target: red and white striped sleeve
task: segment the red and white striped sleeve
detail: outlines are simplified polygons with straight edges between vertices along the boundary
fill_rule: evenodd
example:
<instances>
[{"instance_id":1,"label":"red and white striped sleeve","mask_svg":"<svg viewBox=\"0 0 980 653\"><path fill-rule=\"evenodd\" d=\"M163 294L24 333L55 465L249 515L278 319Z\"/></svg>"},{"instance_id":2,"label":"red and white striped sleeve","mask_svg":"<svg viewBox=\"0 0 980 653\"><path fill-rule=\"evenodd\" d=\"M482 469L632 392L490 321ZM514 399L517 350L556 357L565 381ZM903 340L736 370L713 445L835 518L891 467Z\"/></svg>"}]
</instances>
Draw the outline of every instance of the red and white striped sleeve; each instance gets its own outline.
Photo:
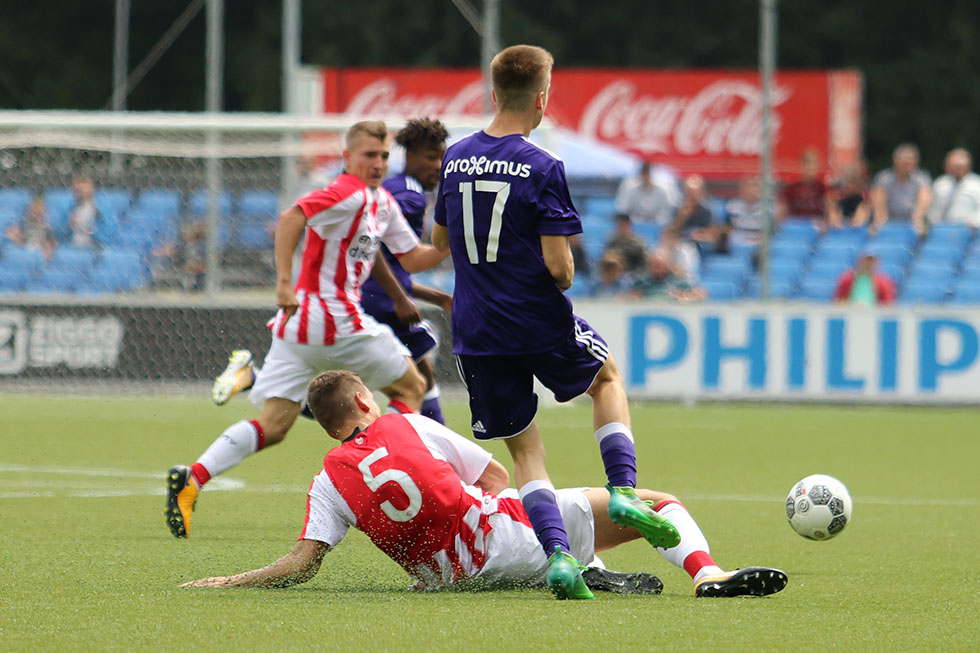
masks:
<instances>
[{"instance_id":1,"label":"red and white striped sleeve","mask_svg":"<svg viewBox=\"0 0 980 653\"><path fill-rule=\"evenodd\" d=\"M365 202L363 182L350 175L343 175L325 188L312 191L295 203L303 212L307 219L308 226L325 228L343 222L351 217Z\"/></svg>"}]
</instances>

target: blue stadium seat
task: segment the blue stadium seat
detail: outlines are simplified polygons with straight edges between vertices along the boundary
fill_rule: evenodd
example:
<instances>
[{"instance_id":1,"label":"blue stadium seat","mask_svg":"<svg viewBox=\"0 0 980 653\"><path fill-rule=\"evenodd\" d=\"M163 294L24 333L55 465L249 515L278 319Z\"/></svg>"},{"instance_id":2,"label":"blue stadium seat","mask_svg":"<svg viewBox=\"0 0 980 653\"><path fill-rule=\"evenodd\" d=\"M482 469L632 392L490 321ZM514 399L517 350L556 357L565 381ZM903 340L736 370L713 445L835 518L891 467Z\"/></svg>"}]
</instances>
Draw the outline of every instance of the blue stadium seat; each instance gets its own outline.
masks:
<instances>
[{"instance_id":1,"label":"blue stadium seat","mask_svg":"<svg viewBox=\"0 0 980 653\"><path fill-rule=\"evenodd\" d=\"M207 189L199 189L190 193L188 200L188 208L190 215L196 218L201 218L207 215L208 211L209 193ZM232 194L228 191L220 191L217 196L218 207L219 215L227 217L231 214L232 206Z\"/></svg>"},{"instance_id":2,"label":"blue stadium seat","mask_svg":"<svg viewBox=\"0 0 980 653\"><path fill-rule=\"evenodd\" d=\"M815 260L811 262L807 272L807 279L819 279L823 280L836 281L840 274L852 267L846 261L831 259L825 259L823 260Z\"/></svg>"},{"instance_id":3,"label":"blue stadium seat","mask_svg":"<svg viewBox=\"0 0 980 653\"><path fill-rule=\"evenodd\" d=\"M105 248L102 253L96 268L90 276L91 285L98 290L100 284L112 291L136 289L145 286L149 281L149 271L143 259L137 252L118 248Z\"/></svg>"},{"instance_id":4,"label":"blue stadium seat","mask_svg":"<svg viewBox=\"0 0 980 653\"><path fill-rule=\"evenodd\" d=\"M803 267L801 263L789 260L780 259L769 262L768 269L771 279L783 279L795 282L799 279L802 273Z\"/></svg>"},{"instance_id":5,"label":"blue stadium seat","mask_svg":"<svg viewBox=\"0 0 980 653\"><path fill-rule=\"evenodd\" d=\"M57 240L64 241L70 237L71 233L68 220L71 209L74 205L75 199L70 188L57 188L48 190L43 193L43 198L51 227Z\"/></svg>"},{"instance_id":6,"label":"blue stadium seat","mask_svg":"<svg viewBox=\"0 0 980 653\"><path fill-rule=\"evenodd\" d=\"M778 278L774 277L770 278L769 291L770 298L779 299L788 299L794 297L797 291L797 286L796 282L788 278ZM757 277L753 277L748 284L744 296L747 298L760 298L761 280Z\"/></svg>"},{"instance_id":7,"label":"blue stadium seat","mask_svg":"<svg viewBox=\"0 0 980 653\"><path fill-rule=\"evenodd\" d=\"M852 246L859 249L863 247L868 238L867 231L862 227L844 227L842 228L830 230L820 241L820 247L843 245Z\"/></svg>"},{"instance_id":8,"label":"blue stadium seat","mask_svg":"<svg viewBox=\"0 0 980 653\"><path fill-rule=\"evenodd\" d=\"M616 212L615 207L615 198L612 196L603 195L601 196L590 196L585 199L582 205L583 212L609 218L613 216Z\"/></svg>"},{"instance_id":9,"label":"blue stadium seat","mask_svg":"<svg viewBox=\"0 0 980 653\"><path fill-rule=\"evenodd\" d=\"M593 265L600 259L605 248L605 240L603 239L589 237L585 237L582 242L588 259Z\"/></svg>"},{"instance_id":10,"label":"blue stadium seat","mask_svg":"<svg viewBox=\"0 0 980 653\"><path fill-rule=\"evenodd\" d=\"M41 272L38 278L30 282L27 287L27 292L50 293L73 293L79 284L83 282L83 277L72 271L50 267L48 267Z\"/></svg>"},{"instance_id":11,"label":"blue stadium seat","mask_svg":"<svg viewBox=\"0 0 980 653\"><path fill-rule=\"evenodd\" d=\"M962 281L955 286L950 301L951 303L962 304L980 304L980 280L971 280L967 283Z\"/></svg>"},{"instance_id":12,"label":"blue stadium seat","mask_svg":"<svg viewBox=\"0 0 980 653\"><path fill-rule=\"evenodd\" d=\"M181 197L180 192L174 189L158 188L150 188L141 192L137 200L135 208L142 213L154 215L159 217L175 219L179 215L181 206Z\"/></svg>"},{"instance_id":13,"label":"blue stadium seat","mask_svg":"<svg viewBox=\"0 0 980 653\"><path fill-rule=\"evenodd\" d=\"M786 259L801 262L805 261L811 254L811 248L810 244L800 241L777 241L769 244L769 256L770 260Z\"/></svg>"},{"instance_id":14,"label":"blue stadium seat","mask_svg":"<svg viewBox=\"0 0 980 653\"><path fill-rule=\"evenodd\" d=\"M961 248L957 247L951 247L944 244L938 244L931 246L928 242L921 249L916 257L916 264L956 265L960 262L963 257L963 252Z\"/></svg>"},{"instance_id":15,"label":"blue stadium seat","mask_svg":"<svg viewBox=\"0 0 980 653\"><path fill-rule=\"evenodd\" d=\"M955 275L955 268L950 264L935 264L928 262L921 263L917 262L911 268L907 279L907 283L914 283L918 282L931 283L935 285L940 284L947 284Z\"/></svg>"},{"instance_id":16,"label":"blue stadium seat","mask_svg":"<svg viewBox=\"0 0 980 653\"><path fill-rule=\"evenodd\" d=\"M145 228L142 224L137 225L127 224L121 229L117 240L117 245L122 248L138 251L144 255L148 254L154 247L157 243L153 233Z\"/></svg>"},{"instance_id":17,"label":"blue stadium seat","mask_svg":"<svg viewBox=\"0 0 980 653\"><path fill-rule=\"evenodd\" d=\"M931 228L928 235L926 243L945 243L956 246L963 247L971 240L973 234L971 229L968 225L962 224L939 224Z\"/></svg>"},{"instance_id":18,"label":"blue stadium seat","mask_svg":"<svg viewBox=\"0 0 980 653\"><path fill-rule=\"evenodd\" d=\"M94 200L97 206L102 210L110 211L117 219L123 219L131 207L131 196L129 190L124 188L100 188L96 190Z\"/></svg>"},{"instance_id":19,"label":"blue stadium seat","mask_svg":"<svg viewBox=\"0 0 980 653\"><path fill-rule=\"evenodd\" d=\"M855 243L836 243L832 241L827 242L821 241L815 251L813 260L840 260L850 264L856 259L858 253L861 248Z\"/></svg>"},{"instance_id":20,"label":"blue stadium seat","mask_svg":"<svg viewBox=\"0 0 980 653\"><path fill-rule=\"evenodd\" d=\"M878 263L878 270L886 274L899 286L904 281L906 274L906 270L903 265L895 263L886 263Z\"/></svg>"},{"instance_id":21,"label":"blue stadium seat","mask_svg":"<svg viewBox=\"0 0 980 653\"><path fill-rule=\"evenodd\" d=\"M129 216L124 231L133 230L142 230L151 236L157 244L175 243L179 237L177 219L175 215L169 216L159 213L145 211L141 209L135 209Z\"/></svg>"},{"instance_id":22,"label":"blue stadium seat","mask_svg":"<svg viewBox=\"0 0 980 653\"><path fill-rule=\"evenodd\" d=\"M730 281L719 279L702 279L699 285L706 290L708 300L716 301L727 301L737 299L741 296L740 288Z\"/></svg>"},{"instance_id":23,"label":"blue stadium seat","mask_svg":"<svg viewBox=\"0 0 980 653\"><path fill-rule=\"evenodd\" d=\"M44 257L40 251L27 247L12 245L7 245L3 250L2 257L0 261L6 268L19 268L24 270L30 275L37 275L44 266Z\"/></svg>"},{"instance_id":24,"label":"blue stadium seat","mask_svg":"<svg viewBox=\"0 0 980 653\"><path fill-rule=\"evenodd\" d=\"M980 257L976 258L971 258L964 261L962 265L962 275L966 278L975 278L980 279Z\"/></svg>"},{"instance_id":25,"label":"blue stadium seat","mask_svg":"<svg viewBox=\"0 0 980 653\"><path fill-rule=\"evenodd\" d=\"M656 245L659 241L661 230L661 226L655 223L639 222L633 222L633 230L649 245Z\"/></svg>"},{"instance_id":26,"label":"blue stadium seat","mask_svg":"<svg viewBox=\"0 0 980 653\"><path fill-rule=\"evenodd\" d=\"M911 249L919 239L914 229L908 223L886 223L880 229L873 242L874 244L891 243L897 243Z\"/></svg>"},{"instance_id":27,"label":"blue stadium seat","mask_svg":"<svg viewBox=\"0 0 980 653\"><path fill-rule=\"evenodd\" d=\"M0 245L5 242L7 232L11 226L19 224L22 221L24 213L20 212L14 212L14 211L4 207L0 207Z\"/></svg>"},{"instance_id":28,"label":"blue stadium seat","mask_svg":"<svg viewBox=\"0 0 980 653\"><path fill-rule=\"evenodd\" d=\"M19 292L23 291L31 280L32 276L29 270L19 266L14 265L10 265L0 262L0 292Z\"/></svg>"},{"instance_id":29,"label":"blue stadium seat","mask_svg":"<svg viewBox=\"0 0 980 653\"><path fill-rule=\"evenodd\" d=\"M903 286L899 299L900 303L941 303L945 301L947 296L947 286L943 284L938 284L934 282L924 281L910 281Z\"/></svg>"},{"instance_id":30,"label":"blue stadium seat","mask_svg":"<svg viewBox=\"0 0 980 653\"><path fill-rule=\"evenodd\" d=\"M877 255L880 264L891 263L903 265L907 265L913 255L914 252L901 243L889 243L876 243L870 247Z\"/></svg>"},{"instance_id":31,"label":"blue stadium seat","mask_svg":"<svg viewBox=\"0 0 980 653\"><path fill-rule=\"evenodd\" d=\"M729 249L731 256L751 260L757 253L759 246L754 244L730 243L729 245Z\"/></svg>"},{"instance_id":32,"label":"blue stadium seat","mask_svg":"<svg viewBox=\"0 0 980 653\"><path fill-rule=\"evenodd\" d=\"M34 196L34 192L30 189L26 188L10 187L12 188L0 188L0 212L7 211L16 215L22 216L27 210Z\"/></svg>"},{"instance_id":33,"label":"blue stadium seat","mask_svg":"<svg viewBox=\"0 0 980 653\"><path fill-rule=\"evenodd\" d=\"M704 268L702 271L702 279L726 279L740 288L748 278L752 273L751 263L742 258L719 256L715 256L706 260Z\"/></svg>"},{"instance_id":34,"label":"blue stadium seat","mask_svg":"<svg viewBox=\"0 0 980 653\"><path fill-rule=\"evenodd\" d=\"M796 220L789 219L785 221L780 227L774 238L774 242L800 242L811 245L819 238L820 233L816 226L810 221Z\"/></svg>"},{"instance_id":35,"label":"blue stadium seat","mask_svg":"<svg viewBox=\"0 0 980 653\"><path fill-rule=\"evenodd\" d=\"M595 239L604 244L608 240L614 229L614 225L613 221L606 219L601 219L590 216L583 218L583 232L582 236L583 242L589 239Z\"/></svg>"},{"instance_id":36,"label":"blue stadium seat","mask_svg":"<svg viewBox=\"0 0 980 653\"><path fill-rule=\"evenodd\" d=\"M242 249L251 250L267 250L273 246L273 242L267 228L267 222L264 220L250 220L240 224L235 231L237 243Z\"/></svg>"},{"instance_id":37,"label":"blue stadium seat","mask_svg":"<svg viewBox=\"0 0 980 653\"><path fill-rule=\"evenodd\" d=\"M836 285L836 281L825 278L811 278L809 277L802 282L798 297L804 299L812 301L827 302L832 301Z\"/></svg>"},{"instance_id":38,"label":"blue stadium seat","mask_svg":"<svg viewBox=\"0 0 980 653\"><path fill-rule=\"evenodd\" d=\"M265 220L270 220L275 218L279 213L278 205L279 201L276 192L272 191L254 191L244 191L239 194L237 206L237 212L243 219L256 218L261 218Z\"/></svg>"},{"instance_id":39,"label":"blue stadium seat","mask_svg":"<svg viewBox=\"0 0 980 653\"><path fill-rule=\"evenodd\" d=\"M46 267L51 270L61 271L73 274L77 276L85 276L90 272L94 265L95 256L93 250L89 248L84 248L67 245L62 245L55 250L51 259Z\"/></svg>"}]
</instances>

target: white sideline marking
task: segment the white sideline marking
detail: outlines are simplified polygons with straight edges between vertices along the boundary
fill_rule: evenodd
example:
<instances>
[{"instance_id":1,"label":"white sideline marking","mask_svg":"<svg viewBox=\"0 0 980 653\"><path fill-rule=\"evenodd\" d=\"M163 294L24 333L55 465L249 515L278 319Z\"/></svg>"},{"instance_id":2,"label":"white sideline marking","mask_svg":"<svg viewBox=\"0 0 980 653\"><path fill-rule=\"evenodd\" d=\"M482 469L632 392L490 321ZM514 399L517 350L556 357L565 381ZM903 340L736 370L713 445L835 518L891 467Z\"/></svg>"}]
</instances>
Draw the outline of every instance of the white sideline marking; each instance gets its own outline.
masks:
<instances>
[{"instance_id":1,"label":"white sideline marking","mask_svg":"<svg viewBox=\"0 0 980 653\"><path fill-rule=\"evenodd\" d=\"M980 499L957 498L938 499L890 498L861 497L854 499L854 503L862 505L909 506L920 507L935 506L942 507L980 507ZM785 502L785 497L776 497L757 495L720 494L704 494L691 492L678 495L682 502L686 499L690 500L723 501L760 503L781 503Z\"/></svg>"}]
</instances>

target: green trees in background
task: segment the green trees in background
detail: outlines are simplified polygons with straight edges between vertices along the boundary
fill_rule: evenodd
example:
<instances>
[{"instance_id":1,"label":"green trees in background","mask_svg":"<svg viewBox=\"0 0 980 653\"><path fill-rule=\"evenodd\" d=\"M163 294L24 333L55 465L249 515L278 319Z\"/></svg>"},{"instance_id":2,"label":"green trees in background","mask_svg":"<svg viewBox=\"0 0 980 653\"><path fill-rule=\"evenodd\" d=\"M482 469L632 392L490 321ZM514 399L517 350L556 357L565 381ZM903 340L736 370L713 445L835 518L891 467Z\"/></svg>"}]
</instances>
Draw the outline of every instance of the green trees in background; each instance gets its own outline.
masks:
<instances>
[{"instance_id":1,"label":"green trees in background","mask_svg":"<svg viewBox=\"0 0 980 653\"><path fill-rule=\"evenodd\" d=\"M901 140L919 143L926 168L939 173L946 150L958 145L980 152L980 83L980 4L972 0L893 0L888 3L782 0L779 9L778 61L781 68L858 68L865 74L865 151L874 170L888 165L892 148ZM550 48L561 66L754 68L757 62L758 0L701 0L697 2L626 0L602 3L546 0L530 4L504 0L501 4L501 39L504 44L531 42ZM0 22L0 108L41 108L102 109L111 94L113 0L12 0ZM398 0L347 3L306 0L303 4L303 62L315 66L478 66L480 40L449 0L408 3ZM226 0L225 109L276 111L280 105L280 2L256 3ZM127 99L133 110L202 110L204 103L204 15L202 11ZM135 67L186 5L185 0L132 3L130 65Z\"/></svg>"}]
</instances>

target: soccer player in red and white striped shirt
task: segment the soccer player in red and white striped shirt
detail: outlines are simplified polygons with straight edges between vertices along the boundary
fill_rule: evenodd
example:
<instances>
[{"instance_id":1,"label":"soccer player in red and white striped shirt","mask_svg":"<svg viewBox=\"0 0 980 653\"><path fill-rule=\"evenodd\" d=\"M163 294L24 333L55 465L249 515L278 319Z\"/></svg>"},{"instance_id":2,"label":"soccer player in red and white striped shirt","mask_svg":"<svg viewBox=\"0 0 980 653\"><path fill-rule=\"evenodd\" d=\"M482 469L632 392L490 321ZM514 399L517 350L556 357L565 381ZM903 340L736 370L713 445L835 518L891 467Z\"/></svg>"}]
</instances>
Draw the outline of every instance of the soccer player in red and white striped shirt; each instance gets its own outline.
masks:
<instances>
[{"instance_id":1,"label":"soccer player in red and white striped shirt","mask_svg":"<svg viewBox=\"0 0 980 653\"><path fill-rule=\"evenodd\" d=\"M371 394L355 374L340 369L319 374L310 384L309 404L316 418L331 437L342 442L327 453L322 470L309 486L305 525L293 551L267 567L232 576L202 579L186 585L202 587L256 586L277 588L307 581L316 574L325 554L340 543L352 525L366 534L373 543L408 572L418 589L438 589L455 585L502 587L542 585L549 565L515 489L506 489L509 474L487 451L431 419L416 414L382 416ZM670 513L681 534L681 544L659 553L694 577L696 596L766 595L782 590L787 577L779 570L757 566L726 573L715 565L701 530L674 496L656 491L636 490L642 498L654 502L658 511ZM639 531L614 524L608 514L609 493L603 488L557 490L556 494L574 556L580 560L592 560L595 553L641 537ZM595 570L582 576L591 588L623 592L657 592L663 585L649 574L619 574Z\"/></svg>"},{"instance_id":2,"label":"soccer player in red and white striped shirt","mask_svg":"<svg viewBox=\"0 0 980 653\"><path fill-rule=\"evenodd\" d=\"M371 273L382 241L408 272L419 272L438 264L447 255L420 242L402 214L397 202L381 185L387 169L390 141L383 121L367 121L355 124L346 133L345 172L326 188L311 192L279 216L275 239L277 315L269 322L273 341L248 399L262 411L256 420L241 420L225 430L192 466L174 466L168 473L167 525L176 537L188 537L192 512L199 490L212 478L241 462L248 456L283 440L300 412L309 381L321 370L341 368L356 370L368 386L382 390L390 399L389 410L412 413L421 407L426 383L412 360L411 354L386 325L377 323L360 305L361 286ZM298 280L293 286L292 255L305 232L306 238ZM390 272L380 279L398 293L400 287Z\"/></svg>"}]
</instances>

